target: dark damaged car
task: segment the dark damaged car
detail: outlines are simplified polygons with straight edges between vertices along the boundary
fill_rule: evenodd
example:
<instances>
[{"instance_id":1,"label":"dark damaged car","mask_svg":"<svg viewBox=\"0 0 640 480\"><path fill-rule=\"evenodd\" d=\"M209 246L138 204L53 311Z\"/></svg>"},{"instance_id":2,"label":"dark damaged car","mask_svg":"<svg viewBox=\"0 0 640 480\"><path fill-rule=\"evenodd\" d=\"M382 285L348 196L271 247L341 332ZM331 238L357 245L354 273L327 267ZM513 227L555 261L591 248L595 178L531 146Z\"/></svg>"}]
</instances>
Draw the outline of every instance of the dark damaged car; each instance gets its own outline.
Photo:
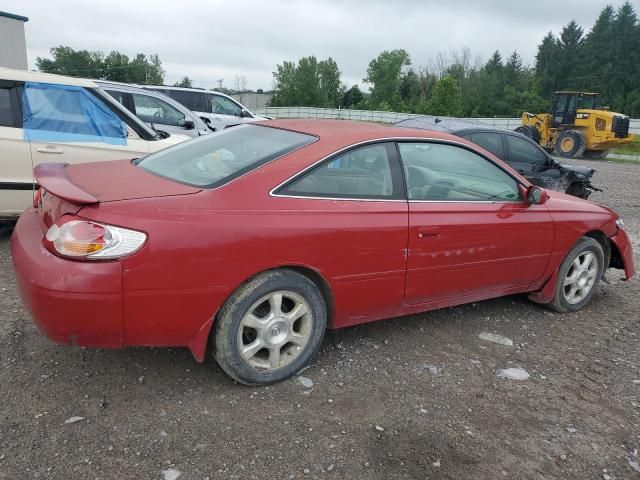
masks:
<instances>
[{"instance_id":1,"label":"dark damaged car","mask_svg":"<svg viewBox=\"0 0 640 480\"><path fill-rule=\"evenodd\" d=\"M498 129L457 119L422 116L401 121L395 124L399 127L414 128L447 132L471 141L505 161L535 185L566 193L586 200L594 190L599 190L590 183L595 170L583 166L561 164L554 160L548 152L530 139L516 132Z\"/></svg>"}]
</instances>

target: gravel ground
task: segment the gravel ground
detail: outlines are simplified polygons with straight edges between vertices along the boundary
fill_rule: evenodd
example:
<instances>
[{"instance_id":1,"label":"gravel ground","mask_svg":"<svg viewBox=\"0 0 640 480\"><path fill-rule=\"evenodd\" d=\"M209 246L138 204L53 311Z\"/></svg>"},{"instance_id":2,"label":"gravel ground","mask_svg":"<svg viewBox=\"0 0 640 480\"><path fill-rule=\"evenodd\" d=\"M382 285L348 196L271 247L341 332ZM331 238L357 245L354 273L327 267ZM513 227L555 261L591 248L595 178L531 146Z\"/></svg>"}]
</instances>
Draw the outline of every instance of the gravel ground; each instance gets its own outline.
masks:
<instances>
[{"instance_id":1,"label":"gravel ground","mask_svg":"<svg viewBox=\"0 0 640 480\"><path fill-rule=\"evenodd\" d=\"M265 388L248 388L233 383L212 361L199 366L186 349L158 349L94 350L57 346L39 334L18 298L9 252L9 230L0 233L0 479L285 479L292 478L355 479L471 479L640 479L640 308L639 281L623 282L618 271L609 272L610 285L602 284L591 304L580 313L560 315L528 302L524 296L512 296L328 333L317 361L297 379ZM597 167L595 183L606 191L591 198L615 208L625 219L636 249L640 253L640 165L579 161ZM522 381L497 378L497 369L523 368L532 376ZM478 338L483 331L513 339L511 347Z\"/></svg>"}]
</instances>

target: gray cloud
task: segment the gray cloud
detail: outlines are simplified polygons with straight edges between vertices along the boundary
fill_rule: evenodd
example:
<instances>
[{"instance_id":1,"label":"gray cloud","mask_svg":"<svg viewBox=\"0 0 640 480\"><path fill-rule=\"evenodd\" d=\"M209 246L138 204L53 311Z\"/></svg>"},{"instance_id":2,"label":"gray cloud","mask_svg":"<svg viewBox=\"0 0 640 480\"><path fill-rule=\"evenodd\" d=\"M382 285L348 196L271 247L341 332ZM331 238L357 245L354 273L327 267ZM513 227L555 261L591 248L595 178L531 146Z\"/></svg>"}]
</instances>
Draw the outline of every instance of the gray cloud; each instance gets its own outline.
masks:
<instances>
[{"instance_id":1,"label":"gray cloud","mask_svg":"<svg viewBox=\"0 0 640 480\"><path fill-rule=\"evenodd\" d=\"M82 0L33 1L5 0L3 10L30 17L26 25L28 54L32 66L37 56L47 56L49 48L65 44L74 48L109 51L114 49L130 55L137 53L159 53L167 73L166 81L171 84L186 74L203 87L213 87L221 77L230 88L236 75L246 75L249 88L272 88L272 72L278 63L313 54L320 58L333 57L338 63L348 84L362 83L368 62L384 49L405 48L411 55L414 65L425 65L439 53L468 46L474 54L486 59L496 49L506 56L516 48L528 63L533 62L538 43L549 30L558 31L573 18L588 29L606 2L577 0L527 2L504 0L460 0L445 2L441 0L367 0L288 0L189 2L134 1L87 2ZM617 8L623 0L609 1Z\"/></svg>"}]
</instances>

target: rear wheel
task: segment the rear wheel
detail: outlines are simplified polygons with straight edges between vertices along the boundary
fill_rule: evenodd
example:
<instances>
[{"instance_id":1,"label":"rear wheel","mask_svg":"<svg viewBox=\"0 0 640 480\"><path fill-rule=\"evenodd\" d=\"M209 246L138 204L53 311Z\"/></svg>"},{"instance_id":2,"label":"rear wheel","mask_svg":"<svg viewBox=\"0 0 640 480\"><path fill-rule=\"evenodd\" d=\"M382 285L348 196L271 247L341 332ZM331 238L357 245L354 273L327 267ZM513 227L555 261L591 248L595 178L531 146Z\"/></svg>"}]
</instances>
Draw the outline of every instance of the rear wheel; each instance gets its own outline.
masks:
<instances>
[{"instance_id":1,"label":"rear wheel","mask_svg":"<svg viewBox=\"0 0 640 480\"><path fill-rule=\"evenodd\" d=\"M216 360L223 370L238 382L250 385L270 384L284 380L292 376L309 363L320 347L327 321L326 305L318 288L312 281L300 273L284 269L266 272L257 276L236 290L219 311L214 335Z\"/></svg>"},{"instance_id":2,"label":"rear wheel","mask_svg":"<svg viewBox=\"0 0 640 480\"><path fill-rule=\"evenodd\" d=\"M540 133L536 127L529 125L524 125L517 127L514 131L523 135L531 139L535 142L539 144L540 142Z\"/></svg>"},{"instance_id":3,"label":"rear wheel","mask_svg":"<svg viewBox=\"0 0 640 480\"><path fill-rule=\"evenodd\" d=\"M580 158L584 154L586 147L586 142L582 133L576 130L568 130L558 133L556 138L555 147L556 152L561 156L565 158Z\"/></svg>"},{"instance_id":4,"label":"rear wheel","mask_svg":"<svg viewBox=\"0 0 640 480\"><path fill-rule=\"evenodd\" d=\"M606 157L608 153L608 150L588 150L584 152L584 158L591 159L602 159Z\"/></svg>"},{"instance_id":5,"label":"rear wheel","mask_svg":"<svg viewBox=\"0 0 640 480\"><path fill-rule=\"evenodd\" d=\"M549 306L559 312L573 312L581 309L590 301L602 276L604 267L604 253L601 245L591 237L583 237L571 250L567 255L558 272L553 301Z\"/></svg>"}]
</instances>

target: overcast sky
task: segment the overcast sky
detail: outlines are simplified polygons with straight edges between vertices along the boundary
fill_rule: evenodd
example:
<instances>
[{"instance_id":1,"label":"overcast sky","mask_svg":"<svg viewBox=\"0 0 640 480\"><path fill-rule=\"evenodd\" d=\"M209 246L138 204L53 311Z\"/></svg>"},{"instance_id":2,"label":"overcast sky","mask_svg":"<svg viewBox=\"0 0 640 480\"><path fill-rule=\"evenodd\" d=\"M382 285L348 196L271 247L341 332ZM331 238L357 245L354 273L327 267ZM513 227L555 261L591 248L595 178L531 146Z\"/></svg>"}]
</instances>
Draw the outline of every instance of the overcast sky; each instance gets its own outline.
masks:
<instances>
[{"instance_id":1,"label":"overcast sky","mask_svg":"<svg viewBox=\"0 0 640 480\"><path fill-rule=\"evenodd\" d=\"M607 2L619 7L624 0L540 0L534 1L488 0L254 0L171 2L140 0L129 1L113 0L106 2L79 0L3 0L0 9L30 18L25 27L30 68L35 68L35 57L48 55L51 47L60 45L107 52L115 49L130 56L136 53L158 53L166 71L165 83L174 83L185 74L193 79L195 86L214 87L219 79L224 79L223 86L233 88L236 75L246 75L250 89L271 89L276 64L310 55L321 59L331 56L336 60L348 85L361 84L369 61L383 50L403 48L409 52L415 66L425 65L440 52L468 47L485 61L497 48L505 57L516 48L528 63L532 64L538 43L549 30L557 32L573 18L587 30Z\"/></svg>"}]
</instances>

